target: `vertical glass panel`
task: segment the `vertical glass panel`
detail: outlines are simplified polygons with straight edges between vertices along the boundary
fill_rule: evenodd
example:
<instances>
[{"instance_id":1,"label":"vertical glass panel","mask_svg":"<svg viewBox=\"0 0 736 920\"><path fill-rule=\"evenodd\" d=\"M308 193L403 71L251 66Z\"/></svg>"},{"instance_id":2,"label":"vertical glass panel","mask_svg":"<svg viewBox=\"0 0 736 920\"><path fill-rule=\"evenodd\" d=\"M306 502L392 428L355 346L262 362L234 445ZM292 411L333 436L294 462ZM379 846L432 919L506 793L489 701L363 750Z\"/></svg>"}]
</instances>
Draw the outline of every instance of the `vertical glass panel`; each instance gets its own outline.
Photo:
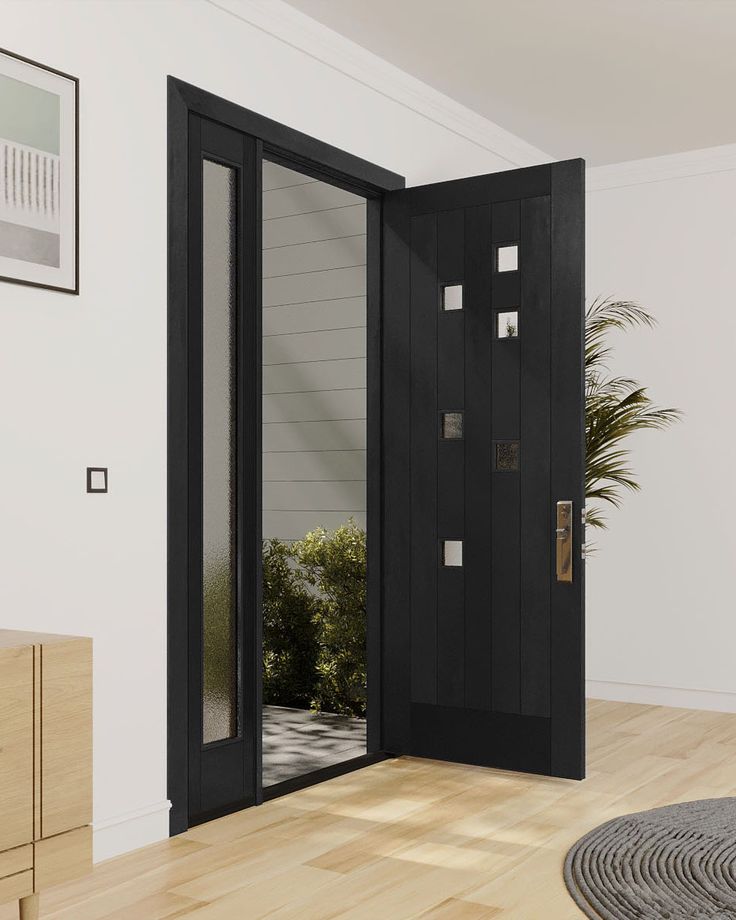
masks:
<instances>
[{"instance_id":1,"label":"vertical glass panel","mask_svg":"<svg viewBox=\"0 0 736 920\"><path fill-rule=\"evenodd\" d=\"M519 266L518 255L518 244L502 245L497 247L497 255L496 268L498 272L504 272L517 271Z\"/></svg>"},{"instance_id":2,"label":"vertical glass panel","mask_svg":"<svg viewBox=\"0 0 736 920\"><path fill-rule=\"evenodd\" d=\"M208 743L237 735L237 670L235 609L236 589L235 558L236 513L235 418L235 314L236 284L236 177L234 169L203 160L203 391L202 395L203 427L203 560L203 742Z\"/></svg>"},{"instance_id":3,"label":"vertical glass panel","mask_svg":"<svg viewBox=\"0 0 736 920\"><path fill-rule=\"evenodd\" d=\"M367 483L371 445L366 424L367 402L366 354L370 353L366 306L367 202L358 195L266 159L262 173L263 308L262 371L263 694L262 777L264 788L366 754L367 675L366 638Z\"/></svg>"},{"instance_id":4,"label":"vertical glass panel","mask_svg":"<svg viewBox=\"0 0 736 920\"><path fill-rule=\"evenodd\" d=\"M508 442L500 442L496 444L496 471L515 471L519 469L519 441L510 441Z\"/></svg>"},{"instance_id":5,"label":"vertical glass panel","mask_svg":"<svg viewBox=\"0 0 736 920\"><path fill-rule=\"evenodd\" d=\"M463 439L463 416L462 412L443 412L441 423L441 435L443 439Z\"/></svg>"},{"instance_id":6,"label":"vertical glass panel","mask_svg":"<svg viewBox=\"0 0 736 920\"><path fill-rule=\"evenodd\" d=\"M510 338L516 338L519 334L518 311L510 311L508 312L501 312L497 313L497 336L499 339Z\"/></svg>"},{"instance_id":7,"label":"vertical glass panel","mask_svg":"<svg viewBox=\"0 0 736 920\"><path fill-rule=\"evenodd\" d=\"M462 567L463 563L463 542L459 540L444 540L442 546L442 562L444 567Z\"/></svg>"},{"instance_id":8,"label":"vertical glass panel","mask_svg":"<svg viewBox=\"0 0 736 920\"><path fill-rule=\"evenodd\" d=\"M452 285L444 285L442 289L442 310L447 311L462 310L463 306L463 288L462 284L454 284Z\"/></svg>"}]
</instances>

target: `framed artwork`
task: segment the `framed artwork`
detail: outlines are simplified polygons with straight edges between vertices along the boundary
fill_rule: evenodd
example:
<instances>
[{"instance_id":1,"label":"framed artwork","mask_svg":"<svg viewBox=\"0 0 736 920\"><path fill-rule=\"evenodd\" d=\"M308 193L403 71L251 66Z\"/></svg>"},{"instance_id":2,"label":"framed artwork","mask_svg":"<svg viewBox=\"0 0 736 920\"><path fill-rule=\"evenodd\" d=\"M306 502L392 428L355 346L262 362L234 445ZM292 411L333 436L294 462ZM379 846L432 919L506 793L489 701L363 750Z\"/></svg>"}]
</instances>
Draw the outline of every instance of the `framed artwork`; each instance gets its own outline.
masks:
<instances>
[{"instance_id":1,"label":"framed artwork","mask_svg":"<svg viewBox=\"0 0 736 920\"><path fill-rule=\"evenodd\" d=\"M78 294L78 82L76 78L4 50L0 49L0 280L32 285Z\"/></svg>"}]
</instances>

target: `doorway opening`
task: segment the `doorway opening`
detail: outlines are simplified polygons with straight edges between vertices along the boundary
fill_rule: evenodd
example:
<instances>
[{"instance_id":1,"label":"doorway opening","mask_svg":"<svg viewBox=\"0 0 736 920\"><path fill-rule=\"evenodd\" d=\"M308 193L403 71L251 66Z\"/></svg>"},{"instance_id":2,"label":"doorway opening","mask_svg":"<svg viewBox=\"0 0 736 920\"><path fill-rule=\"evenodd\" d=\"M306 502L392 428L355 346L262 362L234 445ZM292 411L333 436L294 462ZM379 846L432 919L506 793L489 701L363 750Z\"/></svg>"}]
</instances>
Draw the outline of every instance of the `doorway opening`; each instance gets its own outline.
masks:
<instances>
[{"instance_id":1,"label":"doorway opening","mask_svg":"<svg viewBox=\"0 0 736 920\"><path fill-rule=\"evenodd\" d=\"M281 784L365 755L367 706L367 537L366 198L264 157L262 165L262 589L263 635L262 784L267 794Z\"/></svg>"},{"instance_id":2,"label":"doorway opening","mask_svg":"<svg viewBox=\"0 0 736 920\"><path fill-rule=\"evenodd\" d=\"M581 563L583 486L583 370L584 164L579 159L404 189L402 177L172 78L169 85L168 593L168 760L171 833L397 754L404 754L576 778L584 776L584 575ZM568 526L560 529L554 510L568 507Z\"/></svg>"}]
</instances>

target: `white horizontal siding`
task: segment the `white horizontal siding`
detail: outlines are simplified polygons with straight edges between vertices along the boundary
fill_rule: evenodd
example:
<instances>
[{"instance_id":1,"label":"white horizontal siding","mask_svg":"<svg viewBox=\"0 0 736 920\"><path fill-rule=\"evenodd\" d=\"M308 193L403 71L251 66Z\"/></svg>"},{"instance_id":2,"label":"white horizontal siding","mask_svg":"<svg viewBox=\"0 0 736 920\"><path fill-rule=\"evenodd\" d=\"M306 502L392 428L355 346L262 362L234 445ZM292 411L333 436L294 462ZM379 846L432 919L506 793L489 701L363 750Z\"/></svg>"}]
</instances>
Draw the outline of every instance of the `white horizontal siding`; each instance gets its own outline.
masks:
<instances>
[{"instance_id":1,"label":"white horizontal siding","mask_svg":"<svg viewBox=\"0 0 736 920\"><path fill-rule=\"evenodd\" d=\"M310 511L318 514L324 511L334 512L341 511L347 516L352 513L362 513L365 508L365 482L359 481L303 482L299 481L288 483L265 482L263 486L263 505L272 511Z\"/></svg>"},{"instance_id":2,"label":"white horizontal siding","mask_svg":"<svg viewBox=\"0 0 736 920\"><path fill-rule=\"evenodd\" d=\"M352 516L364 527L366 500L366 203L356 196L271 163L264 166L263 225L263 476L264 538L298 539L319 525L332 530Z\"/></svg>"},{"instance_id":3,"label":"white horizontal siding","mask_svg":"<svg viewBox=\"0 0 736 920\"><path fill-rule=\"evenodd\" d=\"M345 419L366 419L366 389L345 390L337 389L333 390L283 394L268 394L263 397L263 423Z\"/></svg>"},{"instance_id":4,"label":"white horizontal siding","mask_svg":"<svg viewBox=\"0 0 736 920\"><path fill-rule=\"evenodd\" d=\"M362 358L366 357L366 327L292 334L280 334L263 338L263 366L328 361Z\"/></svg>"},{"instance_id":5,"label":"white horizontal siding","mask_svg":"<svg viewBox=\"0 0 736 920\"><path fill-rule=\"evenodd\" d=\"M262 189L264 191L286 187L291 187L298 184L305 184L317 181L311 177L271 162L264 161L262 173Z\"/></svg>"},{"instance_id":6,"label":"white horizontal siding","mask_svg":"<svg viewBox=\"0 0 736 920\"><path fill-rule=\"evenodd\" d=\"M354 236L308 243L295 244L264 251L262 262L263 279L286 275L366 265L366 236L362 234Z\"/></svg>"},{"instance_id":7,"label":"white horizontal siding","mask_svg":"<svg viewBox=\"0 0 736 920\"><path fill-rule=\"evenodd\" d=\"M269 220L263 222L263 246L266 251L274 247L305 243L322 240L331 240L366 233L366 210L365 203L356 205Z\"/></svg>"},{"instance_id":8,"label":"white horizontal siding","mask_svg":"<svg viewBox=\"0 0 736 920\"><path fill-rule=\"evenodd\" d=\"M355 481L365 480L366 471L366 454L364 450L332 451L318 451L269 453L263 456L263 478L264 482Z\"/></svg>"},{"instance_id":9,"label":"white horizontal siding","mask_svg":"<svg viewBox=\"0 0 736 920\"><path fill-rule=\"evenodd\" d=\"M363 199L338 187L319 182L312 182L274 189L267 189L263 191L262 217L264 222L274 219L303 214L308 214L363 204Z\"/></svg>"},{"instance_id":10,"label":"white horizontal siding","mask_svg":"<svg viewBox=\"0 0 736 920\"><path fill-rule=\"evenodd\" d=\"M365 265L347 268L333 269L267 278L263 280L263 288L262 292L264 308L281 305L311 302L362 295L366 294L366 274Z\"/></svg>"},{"instance_id":11,"label":"white horizontal siding","mask_svg":"<svg viewBox=\"0 0 736 920\"><path fill-rule=\"evenodd\" d=\"M365 387L366 375L366 358L323 361L307 363L289 363L263 367L263 394L280 393L304 392L345 388Z\"/></svg>"},{"instance_id":12,"label":"white horizontal siding","mask_svg":"<svg viewBox=\"0 0 736 920\"><path fill-rule=\"evenodd\" d=\"M274 537L287 541L302 539L306 533L318 526L322 526L329 530L333 530L345 523L347 519L352 517L358 526L366 528L366 512L349 515L341 511L336 512L322 511L317 514L311 511L272 511L264 510L263 517L263 539L269 539Z\"/></svg>"},{"instance_id":13,"label":"white horizontal siding","mask_svg":"<svg viewBox=\"0 0 736 920\"><path fill-rule=\"evenodd\" d=\"M263 311L263 335L288 334L346 328L364 325L366 314L366 297L361 295L346 298L302 304L291 304L271 307Z\"/></svg>"},{"instance_id":14,"label":"white horizontal siding","mask_svg":"<svg viewBox=\"0 0 736 920\"><path fill-rule=\"evenodd\" d=\"M272 451L357 450L366 450L366 426L364 420L334 420L329 421L295 422L267 424L263 426L263 448L265 452Z\"/></svg>"}]
</instances>

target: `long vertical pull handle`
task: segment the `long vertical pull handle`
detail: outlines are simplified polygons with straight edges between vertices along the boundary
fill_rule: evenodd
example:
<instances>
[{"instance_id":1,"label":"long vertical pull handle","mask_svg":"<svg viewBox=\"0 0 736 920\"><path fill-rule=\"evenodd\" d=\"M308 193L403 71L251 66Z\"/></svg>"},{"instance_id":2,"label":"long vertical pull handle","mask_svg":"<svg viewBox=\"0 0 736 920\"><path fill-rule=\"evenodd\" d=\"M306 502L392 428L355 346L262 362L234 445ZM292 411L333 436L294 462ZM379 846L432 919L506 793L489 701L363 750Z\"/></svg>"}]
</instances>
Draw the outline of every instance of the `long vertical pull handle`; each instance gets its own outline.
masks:
<instances>
[{"instance_id":1,"label":"long vertical pull handle","mask_svg":"<svg viewBox=\"0 0 736 920\"><path fill-rule=\"evenodd\" d=\"M573 503L569 501L558 501L556 517L556 574L558 582L572 582L573 578L572 559L573 529Z\"/></svg>"}]
</instances>

